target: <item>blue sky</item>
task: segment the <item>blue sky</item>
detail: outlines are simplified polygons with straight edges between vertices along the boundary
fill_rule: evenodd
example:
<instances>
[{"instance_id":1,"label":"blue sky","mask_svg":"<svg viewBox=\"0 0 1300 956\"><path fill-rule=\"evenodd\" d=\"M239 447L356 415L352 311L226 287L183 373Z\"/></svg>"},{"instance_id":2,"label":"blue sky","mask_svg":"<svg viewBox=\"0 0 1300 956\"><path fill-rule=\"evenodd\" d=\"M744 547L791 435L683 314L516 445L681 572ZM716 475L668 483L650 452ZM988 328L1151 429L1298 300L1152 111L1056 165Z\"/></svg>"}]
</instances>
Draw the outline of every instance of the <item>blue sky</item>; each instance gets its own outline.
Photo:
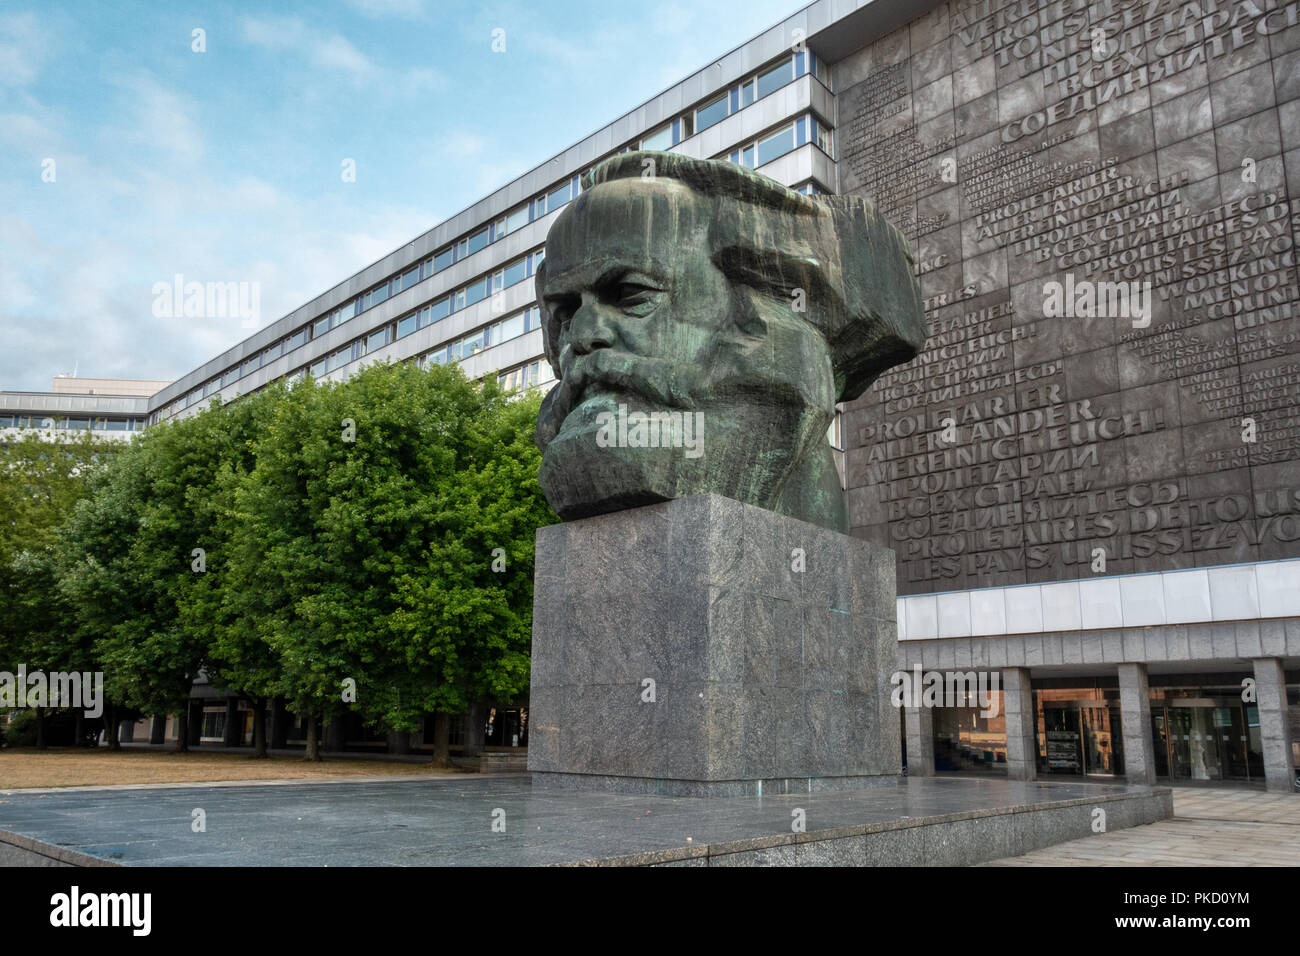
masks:
<instances>
[{"instance_id":1,"label":"blue sky","mask_svg":"<svg viewBox=\"0 0 1300 956\"><path fill-rule=\"evenodd\" d=\"M588 0L549 3L412 0L339 0L304 4L7 3L0 15L0 365L0 389L47 390L53 375L73 372L89 377L174 379L250 334L237 318L160 318L153 315L153 286L180 273L190 282L259 282L263 325L284 314L798 9L799 0L725 0L640 3ZM356 182L344 183L340 171L345 158L356 161ZM504 29L505 53L492 52L493 30ZM205 30L206 52L192 51L195 28Z\"/></svg>"}]
</instances>

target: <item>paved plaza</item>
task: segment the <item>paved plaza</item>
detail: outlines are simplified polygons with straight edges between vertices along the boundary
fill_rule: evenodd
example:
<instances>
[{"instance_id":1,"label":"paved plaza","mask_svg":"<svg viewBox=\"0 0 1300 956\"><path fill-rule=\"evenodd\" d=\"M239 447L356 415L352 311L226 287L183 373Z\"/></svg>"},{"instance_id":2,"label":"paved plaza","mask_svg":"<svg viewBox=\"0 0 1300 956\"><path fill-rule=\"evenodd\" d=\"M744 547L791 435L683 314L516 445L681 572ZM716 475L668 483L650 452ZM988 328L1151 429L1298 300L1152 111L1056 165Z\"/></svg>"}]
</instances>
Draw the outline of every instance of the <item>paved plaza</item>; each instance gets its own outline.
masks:
<instances>
[{"instance_id":1,"label":"paved plaza","mask_svg":"<svg viewBox=\"0 0 1300 956\"><path fill-rule=\"evenodd\" d=\"M1094 808L1105 805L1115 827L1158 819L1168 813L1168 791L1112 785L939 778L895 780L861 790L718 799L535 791L523 774L506 776L181 786L177 785L0 792L0 829L46 845L124 865L542 865L597 860L635 864L669 863L690 865L783 864L896 865L903 863L965 863L1015 854L1016 847L1041 846L1087 833Z\"/></svg>"},{"instance_id":2,"label":"paved plaza","mask_svg":"<svg viewBox=\"0 0 1300 956\"><path fill-rule=\"evenodd\" d=\"M1300 866L1300 795L1277 794L1248 789L1188 789L1174 789L1174 817L1151 824L1073 841L984 864L994 866Z\"/></svg>"}]
</instances>

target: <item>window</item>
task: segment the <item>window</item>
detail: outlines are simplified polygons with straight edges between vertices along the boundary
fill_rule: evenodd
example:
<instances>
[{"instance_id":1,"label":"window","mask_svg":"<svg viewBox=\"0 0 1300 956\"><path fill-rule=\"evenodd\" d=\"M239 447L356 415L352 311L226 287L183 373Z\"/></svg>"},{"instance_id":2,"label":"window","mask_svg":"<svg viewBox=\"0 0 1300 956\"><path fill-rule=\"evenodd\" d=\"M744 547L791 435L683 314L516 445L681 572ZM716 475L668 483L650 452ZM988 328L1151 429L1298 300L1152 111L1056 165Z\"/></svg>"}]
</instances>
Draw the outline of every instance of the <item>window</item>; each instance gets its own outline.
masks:
<instances>
[{"instance_id":1,"label":"window","mask_svg":"<svg viewBox=\"0 0 1300 956\"><path fill-rule=\"evenodd\" d=\"M431 304L430 309L429 325L445 318L451 313L451 297L449 296Z\"/></svg>"},{"instance_id":2,"label":"window","mask_svg":"<svg viewBox=\"0 0 1300 956\"><path fill-rule=\"evenodd\" d=\"M507 390L519 389L535 385L539 382L539 361L513 369L499 375L498 382Z\"/></svg>"},{"instance_id":3,"label":"window","mask_svg":"<svg viewBox=\"0 0 1300 956\"><path fill-rule=\"evenodd\" d=\"M221 376L220 385L223 388L235 382L239 377L238 365L225 371Z\"/></svg>"},{"instance_id":4,"label":"window","mask_svg":"<svg viewBox=\"0 0 1300 956\"><path fill-rule=\"evenodd\" d=\"M695 115L696 128L701 132L706 129L726 118L729 114L729 98L726 93L711 102L698 109Z\"/></svg>"},{"instance_id":5,"label":"window","mask_svg":"<svg viewBox=\"0 0 1300 956\"><path fill-rule=\"evenodd\" d=\"M757 98L762 98L790 83L794 80L792 62L788 60L780 65L760 75L757 79Z\"/></svg>"},{"instance_id":6,"label":"window","mask_svg":"<svg viewBox=\"0 0 1300 956\"><path fill-rule=\"evenodd\" d=\"M386 327L376 332L371 334L366 341L366 345L365 350L367 354L370 352L385 346L389 343L389 328Z\"/></svg>"},{"instance_id":7,"label":"window","mask_svg":"<svg viewBox=\"0 0 1300 956\"><path fill-rule=\"evenodd\" d=\"M226 721L226 710L204 710L201 734L201 739L210 740L223 740Z\"/></svg>"},{"instance_id":8,"label":"window","mask_svg":"<svg viewBox=\"0 0 1300 956\"><path fill-rule=\"evenodd\" d=\"M524 313L525 323L525 331L532 331L541 327L541 310L536 306L527 308Z\"/></svg>"},{"instance_id":9,"label":"window","mask_svg":"<svg viewBox=\"0 0 1300 956\"><path fill-rule=\"evenodd\" d=\"M509 287L521 281L528 276L528 261L526 257L507 266L504 271L504 286Z\"/></svg>"},{"instance_id":10,"label":"window","mask_svg":"<svg viewBox=\"0 0 1300 956\"><path fill-rule=\"evenodd\" d=\"M757 165L761 166L782 156L795 148L794 125L790 126L759 141L757 148Z\"/></svg>"},{"instance_id":11,"label":"window","mask_svg":"<svg viewBox=\"0 0 1300 956\"><path fill-rule=\"evenodd\" d=\"M550 192L547 197L547 211L550 212L559 208L570 200L570 184L566 184Z\"/></svg>"},{"instance_id":12,"label":"window","mask_svg":"<svg viewBox=\"0 0 1300 956\"><path fill-rule=\"evenodd\" d=\"M515 231L525 225L529 222L529 210L527 204L508 214L505 220L504 233L507 234Z\"/></svg>"},{"instance_id":13,"label":"window","mask_svg":"<svg viewBox=\"0 0 1300 956\"><path fill-rule=\"evenodd\" d=\"M390 296L389 283L385 283L366 294L363 310L375 307L385 301Z\"/></svg>"},{"instance_id":14,"label":"window","mask_svg":"<svg viewBox=\"0 0 1300 956\"><path fill-rule=\"evenodd\" d=\"M401 338L415 331L419 327L418 322L421 315L427 313L427 309L418 313L414 313L404 318L397 323L397 330L396 334L397 338Z\"/></svg>"},{"instance_id":15,"label":"window","mask_svg":"<svg viewBox=\"0 0 1300 956\"><path fill-rule=\"evenodd\" d=\"M331 321L332 317L329 314L314 322L312 329L312 338L318 338L328 332L331 327Z\"/></svg>"},{"instance_id":16,"label":"window","mask_svg":"<svg viewBox=\"0 0 1300 956\"><path fill-rule=\"evenodd\" d=\"M288 339L287 346L287 351L291 351L305 344L309 339L310 331L306 326L296 332Z\"/></svg>"},{"instance_id":17,"label":"window","mask_svg":"<svg viewBox=\"0 0 1300 956\"><path fill-rule=\"evenodd\" d=\"M271 346L264 351L262 357L262 364L265 365L281 356L284 344L283 340Z\"/></svg>"},{"instance_id":18,"label":"window","mask_svg":"<svg viewBox=\"0 0 1300 956\"><path fill-rule=\"evenodd\" d=\"M454 260L453 249L449 248L437 254L433 257L433 270L435 273L443 270L450 266Z\"/></svg>"},{"instance_id":19,"label":"window","mask_svg":"<svg viewBox=\"0 0 1300 956\"><path fill-rule=\"evenodd\" d=\"M578 193L579 185L578 178L576 175L567 183L553 190L547 195L536 200L534 204L535 210L534 219L555 211L565 204Z\"/></svg>"},{"instance_id":20,"label":"window","mask_svg":"<svg viewBox=\"0 0 1300 956\"><path fill-rule=\"evenodd\" d=\"M525 330L525 314L521 313L504 320L496 326L492 336L492 342L498 343L510 340L523 334Z\"/></svg>"},{"instance_id":21,"label":"window","mask_svg":"<svg viewBox=\"0 0 1300 956\"><path fill-rule=\"evenodd\" d=\"M241 365L240 373L241 377L245 376L258 369L261 363L261 355L250 358Z\"/></svg>"},{"instance_id":22,"label":"window","mask_svg":"<svg viewBox=\"0 0 1300 956\"><path fill-rule=\"evenodd\" d=\"M641 150L664 150L672 146L672 130L671 123L645 135L641 141Z\"/></svg>"},{"instance_id":23,"label":"window","mask_svg":"<svg viewBox=\"0 0 1300 956\"><path fill-rule=\"evenodd\" d=\"M314 378L319 378L326 374L328 367L328 363L326 359L322 359L314 363L310 368L310 375Z\"/></svg>"},{"instance_id":24,"label":"window","mask_svg":"<svg viewBox=\"0 0 1300 956\"><path fill-rule=\"evenodd\" d=\"M402 275L400 288L402 292L415 285L420 279L420 270L418 266L409 270Z\"/></svg>"},{"instance_id":25,"label":"window","mask_svg":"<svg viewBox=\"0 0 1300 956\"><path fill-rule=\"evenodd\" d=\"M214 379L204 384L203 389L203 397L206 398L217 392L220 388L220 379Z\"/></svg>"},{"instance_id":26,"label":"window","mask_svg":"<svg viewBox=\"0 0 1300 956\"><path fill-rule=\"evenodd\" d=\"M489 228L485 228L470 237L466 240L467 250L466 254L471 255L484 248L489 244Z\"/></svg>"},{"instance_id":27,"label":"window","mask_svg":"<svg viewBox=\"0 0 1300 956\"><path fill-rule=\"evenodd\" d=\"M458 305L459 303L459 297L463 296L463 302L460 307L467 307L476 303L487 297L490 293L489 287L490 283L490 278L478 281L467 287L458 294Z\"/></svg>"}]
</instances>

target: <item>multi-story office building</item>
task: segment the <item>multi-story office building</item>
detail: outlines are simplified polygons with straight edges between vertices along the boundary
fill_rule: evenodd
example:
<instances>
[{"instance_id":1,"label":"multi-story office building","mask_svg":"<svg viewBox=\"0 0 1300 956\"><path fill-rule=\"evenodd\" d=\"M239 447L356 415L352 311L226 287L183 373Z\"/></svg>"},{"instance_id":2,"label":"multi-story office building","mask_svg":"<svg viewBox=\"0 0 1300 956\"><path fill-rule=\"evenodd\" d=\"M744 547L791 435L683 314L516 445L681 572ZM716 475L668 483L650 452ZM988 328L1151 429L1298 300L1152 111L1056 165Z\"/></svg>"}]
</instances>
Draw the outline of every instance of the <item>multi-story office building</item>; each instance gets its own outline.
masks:
<instances>
[{"instance_id":1,"label":"multi-story office building","mask_svg":"<svg viewBox=\"0 0 1300 956\"><path fill-rule=\"evenodd\" d=\"M956 769L1026 778L1051 773L1176 780L1260 779L1276 790L1292 788L1300 647L1300 452L1295 422L1300 369L1294 241L1300 216L1288 196L1300 179L1300 7L1277 0L1215 4L1203 15L1174 0L973 0L965 3L818 0L151 396L150 424L296 376L338 377L373 359L460 362L470 376L499 375L511 384L547 385L532 279L554 214L577 195L581 173L604 158L632 149L663 149L741 163L803 192L867 196L912 240L931 333L923 356L889 373L842 413L843 472L853 531L898 551L900 670L997 673L996 716L982 716L964 690L944 707L909 706L902 722L911 774Z\"/></svg>"},{"instance_id":2,"label":"multi-story office building","mask_svg":"<svg viewBox=\"0 0 1300 956\"><path fill-rule=\"evenodd\" d=\"M148 418L150 397L170 383L162 381L79 378L72 376L56 376L50 392L28 392L0 391L0 441L32 430L60 437L74 436L89 431L98 437L123 440L144 427Z\"/></svg>"}]
</instances>

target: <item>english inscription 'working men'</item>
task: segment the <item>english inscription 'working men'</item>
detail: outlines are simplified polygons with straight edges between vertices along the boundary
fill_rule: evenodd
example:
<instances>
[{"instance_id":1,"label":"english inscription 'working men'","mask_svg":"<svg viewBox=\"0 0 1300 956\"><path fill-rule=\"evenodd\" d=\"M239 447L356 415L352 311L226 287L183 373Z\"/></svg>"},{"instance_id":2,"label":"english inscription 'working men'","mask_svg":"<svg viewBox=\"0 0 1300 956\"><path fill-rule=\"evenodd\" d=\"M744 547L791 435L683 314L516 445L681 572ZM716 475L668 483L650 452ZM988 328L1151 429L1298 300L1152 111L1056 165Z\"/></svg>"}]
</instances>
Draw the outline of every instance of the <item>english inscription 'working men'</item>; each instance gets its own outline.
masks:
<instances>
[{"instance_id":1,"label":"english inscription 'working men'","mask_svg":"<svg viewBox=\"0 0 1300 956\"><path fill-rule=\"evenodd\" d=\"M543 401L536 436L543 455L539 482L558 515L570 520L702 493L716 493L845 533L849 523L827 435L836 403L855 399L886 369L916 357L926 337L925 317L906 239L862 198L805 196L736 164L655 152L632 152L609 159L584 175L582 194L561 213L547 235L547 257L536 277L546 356L560 381ZM646 441L646 425L685 432Z\"/></svg>"}]
</instances>

